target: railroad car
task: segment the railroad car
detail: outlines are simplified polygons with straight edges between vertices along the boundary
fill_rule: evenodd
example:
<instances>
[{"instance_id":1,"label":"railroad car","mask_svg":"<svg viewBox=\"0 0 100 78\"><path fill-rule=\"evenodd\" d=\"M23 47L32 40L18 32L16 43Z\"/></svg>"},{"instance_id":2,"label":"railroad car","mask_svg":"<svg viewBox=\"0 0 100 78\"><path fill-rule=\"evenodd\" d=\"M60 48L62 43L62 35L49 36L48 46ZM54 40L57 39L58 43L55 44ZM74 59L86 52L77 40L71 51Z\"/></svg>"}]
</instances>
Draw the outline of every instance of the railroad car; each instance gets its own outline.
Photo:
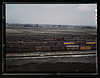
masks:
<instances>
[{"instance_id":1,"label":"railroad car","mask_svg":"<svg viewBox=\"0 0 100 78\"><path fill-rule=\"evenodd\" d=\"M47 41L54 41L54 38L50 39L51 38L47 39L45 38L42 40Z\"/></svg>"},{"instance_id":2,"label":"railroad car","mask_svg":"<svg viewBox=\"0 0 100 78\"><path fill-rule=\"evenodd\" d=\"M49 47L53 46L56 46L56 44L44 44L40 46L51 46Z\"/></svg>"},{"instance_id":3,"label":"railroad car","mask_svg":"<svg viewBox=\"0 0 100 78\"><path fill-rule=\"evenodd\" d=\"M85 41L75 41L74 44L83 45L85 44Z\"/></svg>"},{"instance_id":4,"label":"railroad car","mask_svg":"<svg viewBox=\"0 0 100 78\"><path fill-rule=\"evenodd\" d=\"M86 42L86 44L96 44L96 42L90 42L92 41L88 42L90 41Z\"/></svg>"},{"instance_id":5,"label":"railroad car","mask_svg":"<svg viewBox=\"0 0 100 78\"><path fill-rule=\"evenodd\" d=\"M92 50L96 50L96 46L92 46L91 48Z\"/></svg>"},{"instance_id":6,"label":"railroad car","mask_svg":"<svg viewBox=\"0 0 100 78\"><path fill-rule=\"evenodd\" d=\"M41 45L41 42L25 42L24 44L28 46L30 46L34 45L32 46L37 45L35 46L39 45L37 46Z\"/></svg>"},{"instance_id":7,"label":"railroad car","mask_svg":"<svg viewBox=\"0 0 100 78\"><path fill-rule=\"evenodd\" d=\"M72 39L72 37L64 37L64 40L67 41L67 39Z\"/></svg>"},{"instance_id":8,"label":"railroad car","mask_svg":"<svg viewBox=\"0 0 100 78\"><path fill-rule=\"evenodd\" d=\"M64 42L59 41L55 43L59 44L57 45L61 44L64 44Z\"/></svg>"},{"instance_id":9,"label":"railroad car","mask_svg":"<svg viewBox=\"0 0 100 78\"><path fill-rule=\"evenodd\" d=\"M80 46L80 50L91 50L91 46Z\"/></svg>"},{"instance_id":10,"label":"railroad car","mask_svg":"<svg viewBox=\"0 0 100 78\"><path fill-rule=\"evenodd\" d=\"M66 45L71 44L76 44L73 42L64 42L65 45L68 44Z\"/></svg>"},{"instance_id":11,"label":"railroad car","mask_svg":"<svg viewBox=\"0 0 100 78\"><path fill-rule=\"evenodd\" d=\"M60 46L65 47L67 45L61 44L56 44L56 46Z\"/></svg>"},{"instance_id":12,"label":"railroad car","mask_svg":"<svg viewBox=\"0 0 100 78\"><path fill-rule=\"evenodd\" d=\"M86 41L93 41L95 39L86 39Z\"/></svg>"},{"instance_id":13,"label":"railroad car","mask_svg":"<svg viewBox=\"0 0 100 78\"><path fill-rule=\"evenodd\" d=\"M95 44L90 46L92 47L91 48L92 50L96 50L97 48Z\"/></svg>"},{"instance_id":14,"label":"railroad car","mask_svg":"<svg viewBox=\"0 0 100 78\"><path fill-rule=\"evenodd\" d=\"M15 41L6 41L6 44L11 44L16 43L17 44L19 42Z\"/></svg>"},{"instance_id":15,"label":"railroad car","mask_svg":"<svg viewBox=\"0 0 100 78\"><path fill-rule=\"evenodd\" d=\"M24 52L34 52L35 51L35 47L18 47L18 51L21 52L19 51Z\"/></svg>"},{"instance_id":16,"label":"railroad car","mask_svg":"<svg viewBox=\"0 0 100 78\"><path fill-rule=\"evenodd\" d=\"M49 46L35 46L35 51L51 51L51 47Z\"/></svg>"},{"instance_id":17,"label":"railroad car","mask_svg":"<svg viewBox=\"0 0 100 78\"><path fill-rule=\"evenodd\" d=\"M33 42L33 40L23 40L23 42Z\"/></svg>"},{"instance_id":18,"label":"railroad car","mask_svg":"<svg viewBox=\"0 0 100 78\"><path fill-rule=\"evenodd\" d=\"M47 44L47 42L41 42L42 46L43 45Z\"/></svg>"},{"instance_id":19,"label":"railroad car","mask_svg":"<svg viewBox=\"0 0 100 78\"><path fill-rule=\"evenodd\" d=\"M74 39L77 41L85 41L87 39Z\"/></svg>"},{"instance_id":20,"label":"railroad car","mask_svg":"<svg viewBox=\"0 0 100 78\"><path fill-rule=\"evenodd\" d=\"M79 45L66 45L66 49L69 50L79 50Z\"/></svg>"},{"instance_id":21,"label":"railroad car","mask_svg":"<svg viewBox=\"0 0 100 78\"><path fill-rule=\"evenodd\" d=\"M54 40L57 41L63 41L64 40L63 36L62 38L56 38L55 36Z\"/></svg>"},{"instance_id":22,"label":"railroad car","mask_svg":"<svg viewBox=\"0 0 100 78\"><path fill-rule=\"evenodd\" d=\"M65 39L68 41L75 41L75 39Z\"/></svg>"},{"instance_id":23,"label":"railroad car","mask_svg":"<svg viewBox=\"0 0 100 78\"><path fill-rule=\"evenodd\" d=\"M47 42L47 44L52 44L53 45L58 43L55 42Z\"/></svg>"},{"instance_id":24,"label":"railroad car","mask_svg":"<svg viewBox=\"0 0 100 78\"><path fill-rule=\"evenodd\" d=\"M20 44L14 43L7 43L6 46L12 47L17 46Z\"/></svg>"},{"instance_id":25,"label":"railroad car","mask_svg":"<svg viewBox=\"0 0 100 78\"><path fill-rule=\"evenodd\" d=\"M65 47L63 46L52 46L51 49L53 51L64 51L65 49Z\"/></svg>"},{"instance_id":26,"label":"railroad car","mask_svg":"<svg viewBox=\"0 0 100 78\"><path fill-rule=\"evenodd\" d=\"M5 51L6 49L6 52L17 52L17 48L15 47L11 48L13 47L6 47Z\"/></svg>"}]
</instances>

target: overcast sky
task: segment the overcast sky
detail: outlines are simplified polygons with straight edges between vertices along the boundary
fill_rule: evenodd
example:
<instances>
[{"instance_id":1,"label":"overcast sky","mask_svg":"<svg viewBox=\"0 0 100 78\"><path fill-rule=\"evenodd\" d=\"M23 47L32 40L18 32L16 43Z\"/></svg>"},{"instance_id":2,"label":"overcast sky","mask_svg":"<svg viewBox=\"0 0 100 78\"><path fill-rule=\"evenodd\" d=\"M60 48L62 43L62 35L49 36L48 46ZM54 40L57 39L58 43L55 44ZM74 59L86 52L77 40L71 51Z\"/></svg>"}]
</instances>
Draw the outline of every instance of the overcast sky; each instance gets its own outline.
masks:
<instances>
[{"instance_id":1,"label":"overcast sky","mask_svg":"<svg viewBox=\"0 0 100 78\"><path fill-rule=\"evenodd\" d=\"M6 22L9 23L15 23L30 24L56 24L71 25L83 25L96 26L94 15L94 12L97 7L97 4L6 4Z\"/></svg>"}]
</instances>

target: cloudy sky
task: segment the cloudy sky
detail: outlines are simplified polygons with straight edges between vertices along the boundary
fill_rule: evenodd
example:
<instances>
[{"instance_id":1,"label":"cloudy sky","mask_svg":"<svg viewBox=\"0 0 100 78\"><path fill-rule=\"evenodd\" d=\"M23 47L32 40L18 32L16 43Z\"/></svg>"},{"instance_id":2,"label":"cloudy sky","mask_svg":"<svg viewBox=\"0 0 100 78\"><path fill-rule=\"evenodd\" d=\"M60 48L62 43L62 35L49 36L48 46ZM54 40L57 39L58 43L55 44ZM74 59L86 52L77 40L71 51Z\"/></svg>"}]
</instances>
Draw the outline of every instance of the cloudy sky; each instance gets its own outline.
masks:
<instances>
[{"instance_id":1,"label":"cloudy sky","mask_svg":"<svg viewBox=\"0 0 100 78\"><path fill-rule=\"evenodd\" d=\"M96 26L94 15L94 10L97 8L97 4L6 4L6 22L9 23L15 23L30 24L56 24L71 25L85 25Z\"/></svg>"}]
</instances>

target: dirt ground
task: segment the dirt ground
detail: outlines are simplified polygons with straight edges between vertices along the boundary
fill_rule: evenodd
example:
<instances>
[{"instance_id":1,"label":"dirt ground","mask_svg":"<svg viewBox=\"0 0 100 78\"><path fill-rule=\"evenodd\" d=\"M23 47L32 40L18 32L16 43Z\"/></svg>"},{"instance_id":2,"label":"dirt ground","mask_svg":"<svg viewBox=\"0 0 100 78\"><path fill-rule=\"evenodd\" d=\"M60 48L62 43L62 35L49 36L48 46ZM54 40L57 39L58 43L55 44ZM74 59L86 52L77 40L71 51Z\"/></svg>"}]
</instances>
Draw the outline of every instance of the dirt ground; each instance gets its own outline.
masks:
<instances>
[{"instance_id":1,"label":"dirt ground","mask_svg":"<svg viewBox=\"0 0 100 78\"><path fill-rule=\"evenodd\" d=\"M96 73L96 64L94 63L95 64L87 63L53 63L55 64L51 63L28 63L30 64L19 65L7 66L6 68L6 72L62 72L75 73L75 72L78 73L76 72L81 73Z\"/></svg>"}]
</instances>

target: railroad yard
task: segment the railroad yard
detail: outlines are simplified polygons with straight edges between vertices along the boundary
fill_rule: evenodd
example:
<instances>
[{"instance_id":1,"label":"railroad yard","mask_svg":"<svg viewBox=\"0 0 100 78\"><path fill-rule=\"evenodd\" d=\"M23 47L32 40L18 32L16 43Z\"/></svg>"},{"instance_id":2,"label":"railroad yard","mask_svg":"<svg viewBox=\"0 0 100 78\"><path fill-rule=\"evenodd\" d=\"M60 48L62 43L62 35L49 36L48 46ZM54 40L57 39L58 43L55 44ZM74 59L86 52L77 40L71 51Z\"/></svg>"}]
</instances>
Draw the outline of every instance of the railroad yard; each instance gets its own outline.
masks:
<instances>
[{"instance_id":1,"label":"railroad yard","mask_svg":"<svg viewBox=\"0 0 100 78\"><path fill-rule=\"evenodd\" d=\"M28 27L8 27L6 30L6 43L5 50L6 62L5 64L6 68L6 72L30 72L47 71L52 72L50 71L58 72L56 71L65 72L96 72L96 66L97 48L97 30L95 29L80 29L62 28L55 28L49 27L45 28L35 27L36 28Z\"/></svg>"}]
</instances>

